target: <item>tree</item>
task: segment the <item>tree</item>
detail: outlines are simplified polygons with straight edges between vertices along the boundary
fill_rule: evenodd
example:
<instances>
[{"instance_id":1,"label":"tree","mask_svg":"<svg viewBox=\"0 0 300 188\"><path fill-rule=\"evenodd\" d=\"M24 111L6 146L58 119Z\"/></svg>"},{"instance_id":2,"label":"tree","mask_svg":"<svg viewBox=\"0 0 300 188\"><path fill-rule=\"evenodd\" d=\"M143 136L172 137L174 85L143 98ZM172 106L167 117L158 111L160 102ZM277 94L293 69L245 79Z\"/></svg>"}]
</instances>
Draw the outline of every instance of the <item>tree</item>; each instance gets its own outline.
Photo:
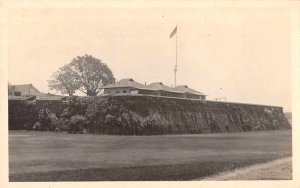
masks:
<instances>
[{"instance_id":1,"label":"tree","mask_svg":"<svg viewBox=\"0 0 300 188\"><path fill-rule=\"evenodd\" d=\"M78 90L80 86L78 82L75 78L77 77L71 69L69 65L66 65L62 67L52 75L52 79L50 80L48 80L48 86L50 90L55 90L60 92L63 94L67 94L72 97L76 90Z\"/></svg>"},{"instance_id":2,"label":"tree","mask_svg":"<svg viewBox=\"0 0 300 188\"><path fill-rule=\"evenodd\" d=\"M89 96L95 96L101 91L101 87L108 84L113 83L115 79L112 72L106 64L102 63L102 61L90 55L85 54L87 55L82 56L78 56L72 60L70 64L69 63L70 68L74 74L75 76L76 81L78 81L79 85L80 85L79 90L83 92Z\"/></svg>"},{"instance_id":3,"label":"tree","mask_svg":"<svg viewBox=\"0 0 300 188\"><path fill-rule=\"evenodd\" d=\"M78 56L75 58L68 64L62 67L56 72L53 74L52 79L48 81L48 85L51 90L54 89L64 94L69 94L70 97L75 93L76 89L81 91L89 96L95 96L101 91L101 87L108 84L113 83L115 79L112 72L107 65L103 63L98 59L90 55L85 55L83 56Z\"/></svg>"}]
</instances>

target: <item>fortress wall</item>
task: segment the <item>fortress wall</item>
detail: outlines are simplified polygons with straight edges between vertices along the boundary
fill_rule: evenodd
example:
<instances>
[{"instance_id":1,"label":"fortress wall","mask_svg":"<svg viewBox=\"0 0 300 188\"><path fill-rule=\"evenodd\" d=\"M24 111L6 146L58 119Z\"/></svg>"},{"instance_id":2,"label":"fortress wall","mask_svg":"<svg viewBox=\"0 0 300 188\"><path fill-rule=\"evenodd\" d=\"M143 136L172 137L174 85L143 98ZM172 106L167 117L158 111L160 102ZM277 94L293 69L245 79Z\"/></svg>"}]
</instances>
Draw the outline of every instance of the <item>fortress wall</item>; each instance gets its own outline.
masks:
<instances>
[{"instance_id":1,"label":"fortress wall","mask_svg":"<svg viewBox=\"0 0 300 188\"><path fill-rule=\"evenodd\" d=\"M232 103L192 100L158 97L136 96L115 96L100 98L91 109L101 111L93 121L97 122L95 126L101 134L114 134L145 135L168 134L183 134L204 133L227 132L257 131L264 130L291 129L284 115L281 107ZM106 101L107 107L103 101ZM97 106L100 102L102 105Z\"/></svg>"},{"instance_id":2,"label":"fortress wall","mask_svg":"<svg viewBox=\"0 0 300 188\"><path fill-rule=\"evenodd\" d=\"M101 134L128 135L150 135L173 134L190 134L207 133L230 132L259 131L268 130L287 129L291 129L281 107L258 105L207 101L191 100L161 97L139 96L127 96L88 97L83 97L78 99L70 105L60 105L55 109L52 104L46 103L40 104L36 104L36 109L47 108L48 104L50 111L59 117L62 112L62 107L67 108L74 115L82 115L86 117L85 126L88 132L92 133ZM11 123L14 119L14 113L16 106L10 105L10 130L12 126ZM36 116L36 110L33 111L30 117ZM23 123L18 121L18 125Z\"/></svg>"},{"instance_id":3,"label":"fortress wall","mask_svg":"<svg viewBox=\"0 0 300 188\"><path fill-rule=\"evenodd\" d=\"M8 112L9 130L12 130L27 129L28 125L32 125L36 122L38 118L36 106L35 104L32 104L25 101L9 101L8 104Z\"/></svg>"}]
</instances>

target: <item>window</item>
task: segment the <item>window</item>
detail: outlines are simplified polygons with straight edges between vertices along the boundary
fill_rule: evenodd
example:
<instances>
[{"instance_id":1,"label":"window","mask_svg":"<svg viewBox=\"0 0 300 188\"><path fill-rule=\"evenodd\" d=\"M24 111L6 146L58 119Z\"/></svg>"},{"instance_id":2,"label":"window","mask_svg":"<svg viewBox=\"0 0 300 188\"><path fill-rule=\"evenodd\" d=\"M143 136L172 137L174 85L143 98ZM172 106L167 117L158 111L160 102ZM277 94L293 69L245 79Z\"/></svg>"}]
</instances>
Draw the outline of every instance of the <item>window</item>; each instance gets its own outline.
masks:
<instances>
[{"instance_id":1,"label":"window","mask_svg":"<svg viewBox=\"0 0 300 188\"><path fill-rule=\"evenodd\" d=\"M123 93L127 93L127 91L125 90L123 90Z\"/></svg>"}]
</instances>

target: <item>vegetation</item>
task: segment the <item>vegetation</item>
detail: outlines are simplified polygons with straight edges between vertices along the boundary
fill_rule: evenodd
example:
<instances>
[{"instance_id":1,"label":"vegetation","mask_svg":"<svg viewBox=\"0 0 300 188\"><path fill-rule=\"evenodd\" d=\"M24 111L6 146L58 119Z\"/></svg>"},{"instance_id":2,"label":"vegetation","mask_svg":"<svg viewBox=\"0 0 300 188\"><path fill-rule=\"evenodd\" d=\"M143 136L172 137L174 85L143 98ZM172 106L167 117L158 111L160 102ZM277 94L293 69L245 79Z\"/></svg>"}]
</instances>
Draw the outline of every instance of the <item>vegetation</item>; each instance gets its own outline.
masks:
<instances>
[{"instance_id":1,"label":"vegetation","mask_svg":"<svg viewBox=\"0 0 300 188\"><path fill-rule=\"evenodd\" d=\"M175 135L153 136L104 136L88 134L81 135L61 133L28 131L9 131L9 165L10 181L98 181L161 180L187 180L196 179L225 171L292 155L292 143L291 130L283 131L246 132L242 133L225 133L198 135Z\"/></svg>"},{"instance_id":2,"label":"vegetation","mask_svg":"<svg viewBox=\"0 0 300 188\"><path fill-rule=\"evenodd\" d=\"M41 172L28 173L12 175L10 177L10 181L18 182L27 181L36 182L53 181L180 181L197 179L202 178L222 172L232 170L246 166L269 161L273 159L273 158L269 159L254 159L247 161L234 161L212 162L194 162L185 164L181 164L146 166L141 166L118 168L100 169L102 168L85 169Z\"/></svg>"},{"instance_id":3,"label":"vegetation","mask_svg":"<svg viewBox=\"0 0 300 188\"><path fill-rule=\"evenodd\" d=\"M82 115L76 115L71 117L69 123L69 127L68 132L71 133L85 133L86 131L86 123L85 125L86 118Z\"/></svg>"},{"instance_id":4,"label":"vegetation","mask_svg":"<svg viewBox=\"0 0 300 188\"><path fill-rule=\"evenodd\" d=\"M50 80L48 80L48 86L50 89L51 90L55 90L60 92L63 94L67 94L72 97L76 90L78 90L80 87L78 80L74 79L75 77L75 73L70 69L69 65L66 65L62 67L52 75L52 79Z\"/></svg>"},{"instance_id":5,"label":"vegetation","mask_svg":"<svg viewBox=\"0 0 300 188\"><path fill-rule=\"evenodd\" d=\"M150 135L173 134L194 134L207 133L230 132L240 132L285 129L291 128L284 116L281 108L258 106L252 105L230 104L226 104L214 102L205 102L205 103L186 100L177 100L152 97L142 97L132 96L116 97L105 96L101 97L69 97L67 102L57 101L35 103L30 101L26 102L35 107L31 114L25 117L33 117L29 119L19 118L25 116L22 114L28 114L26 104L17 106L10 101L10 105L15 107L10 109L10 129L15 129L12 127L19 127L18 130L25 124L32 126L37 121L43 125L47 125L44 130L56 130L69 131L71 125L70 121L73 116L85 117L80 119L82 129L78 129L79 132L85 132L98 134L117 135ZM32 119L36 120L39 115L35 112L45 108L48 120L40 119L32 123ZM23 101L13 101L17 103ZM147 109L142 107L147 105Z\"/></svg>"},{"instance_id":6,"label":"vegetation","mask_svg":"<svg viewBox=\"0 0 300 188\"><path fill-rule=\"evenodd\" d=\"M67 94L71 97L78 89L84 93L88 96L95 96L101 91L101 87L108 84L113 83L115 79L113 74L109 67L99 59L87 54L83 56L78 56L72 59L71 63L68 64L62 67L56 72L52 75L52 79L48 80L48 85L51 90L55 90L60 92L63 94Z\"/></svg>"}]
</instances>

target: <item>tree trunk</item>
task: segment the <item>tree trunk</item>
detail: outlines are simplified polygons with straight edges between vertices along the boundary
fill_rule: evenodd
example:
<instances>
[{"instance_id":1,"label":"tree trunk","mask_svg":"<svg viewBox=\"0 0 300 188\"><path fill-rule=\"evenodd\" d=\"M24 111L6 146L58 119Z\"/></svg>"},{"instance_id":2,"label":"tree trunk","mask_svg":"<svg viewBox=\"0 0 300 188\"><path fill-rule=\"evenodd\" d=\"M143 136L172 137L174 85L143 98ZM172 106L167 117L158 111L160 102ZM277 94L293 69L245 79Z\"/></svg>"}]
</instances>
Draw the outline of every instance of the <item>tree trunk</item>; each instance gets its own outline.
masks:
<instances>
[{"instance_id":1,"label":"tree trunk","mask_svg":"<svg viewBox=\"0 0 300 188\"><path fill-rule=\"evenodd\" d=\"M99 94L94 91L87 90L87 96L97 96L95 95Z\"/></svg>"}]
</instances>

